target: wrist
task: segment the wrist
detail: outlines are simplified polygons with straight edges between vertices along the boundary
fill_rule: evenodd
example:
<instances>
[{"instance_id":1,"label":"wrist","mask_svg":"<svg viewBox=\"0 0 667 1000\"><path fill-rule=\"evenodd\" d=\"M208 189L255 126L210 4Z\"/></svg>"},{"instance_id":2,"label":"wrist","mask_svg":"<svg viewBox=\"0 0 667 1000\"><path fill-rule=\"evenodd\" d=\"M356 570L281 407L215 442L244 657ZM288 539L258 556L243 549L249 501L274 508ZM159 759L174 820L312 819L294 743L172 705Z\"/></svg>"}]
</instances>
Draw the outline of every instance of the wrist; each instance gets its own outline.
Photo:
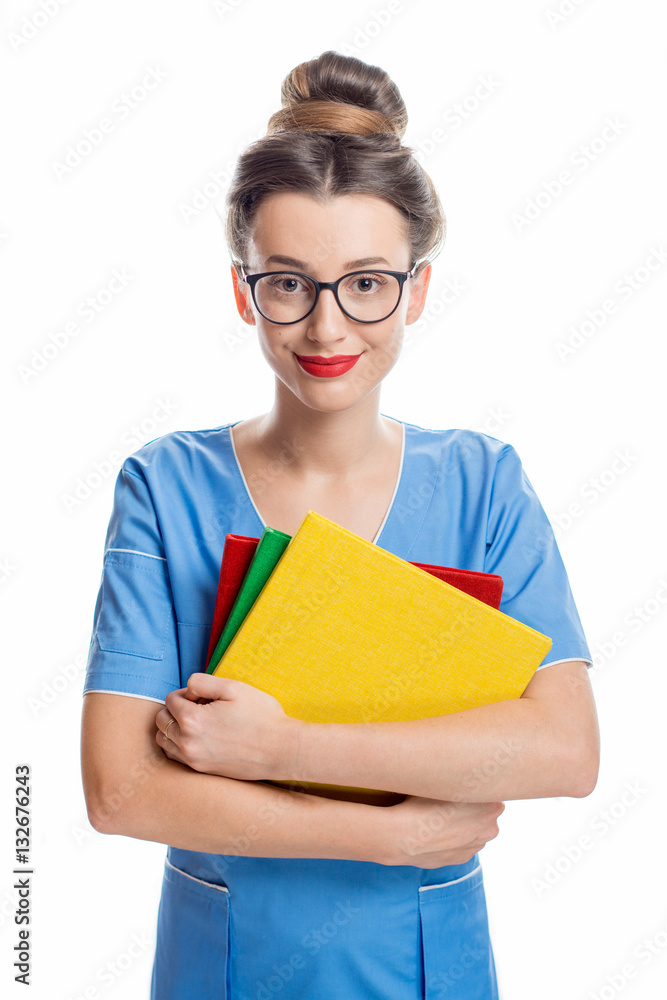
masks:
<instances>
[{"instance_id":1,"label":"wrist","mask_svg":"<svg viewBox=\"0 0 667 1000\"><path fill-rule=\"evenodd\" d=\"M323 853L318 856L391 865L392 845L395 839L395 823L387 808L307 793L304 797L310 800L310 806L319 818L318 824L321 830Z\"/></svg>"},{"instance_id":2,"label":"wrist","mask_svg":"<svg viewBox=\"0 0 667 1000\"><path fill-rule=\"evenodd\" d=\"M303 757L303 745L306 738L306 732L310 724L297 718L286 716L286 723L281 732L278 752L275 758L275 764L268 778L275 781L291 781L295 782L303 780L301 773L301 764Z\"/></svg>"}]
</instances>

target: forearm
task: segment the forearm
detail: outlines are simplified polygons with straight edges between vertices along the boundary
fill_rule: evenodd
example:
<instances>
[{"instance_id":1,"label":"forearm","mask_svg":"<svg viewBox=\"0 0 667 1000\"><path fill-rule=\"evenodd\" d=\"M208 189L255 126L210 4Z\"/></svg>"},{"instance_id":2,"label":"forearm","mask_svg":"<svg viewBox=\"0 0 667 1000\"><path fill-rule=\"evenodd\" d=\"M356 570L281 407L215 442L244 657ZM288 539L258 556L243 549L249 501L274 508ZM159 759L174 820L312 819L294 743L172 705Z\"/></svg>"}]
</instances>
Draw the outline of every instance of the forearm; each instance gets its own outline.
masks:
<instances>
[{"instance_id":1,"label":"forearm","mask_svg":"<svg viewBox=\"0 0 667 1000\"><path fill-rule=\"evenodd\" d=\"M411 721L349 724L303 723L296 774L289 777L305 781L325 782L379 789L451 801L481 802L553 796L581 795L581 781L575 748L549 724L535 700L525 698L498 702L443 716Z\"/></svg>"},{"instance_id":2,"label":"forearm","mask_svg":"<svg viewBox=\"0 0 667 1000\"><path fill-rule=\"evenodd\" d=\"M261 782L243 781L198 772L165 756L158 750L148 753L129 768L123 781L106 788L97 796L91 819L96 829L200 852L265 857L331 858L349 860L370 860L377 850L379 825L383 820L381 808L279 789Z\"/></svg>"}]
</instances>

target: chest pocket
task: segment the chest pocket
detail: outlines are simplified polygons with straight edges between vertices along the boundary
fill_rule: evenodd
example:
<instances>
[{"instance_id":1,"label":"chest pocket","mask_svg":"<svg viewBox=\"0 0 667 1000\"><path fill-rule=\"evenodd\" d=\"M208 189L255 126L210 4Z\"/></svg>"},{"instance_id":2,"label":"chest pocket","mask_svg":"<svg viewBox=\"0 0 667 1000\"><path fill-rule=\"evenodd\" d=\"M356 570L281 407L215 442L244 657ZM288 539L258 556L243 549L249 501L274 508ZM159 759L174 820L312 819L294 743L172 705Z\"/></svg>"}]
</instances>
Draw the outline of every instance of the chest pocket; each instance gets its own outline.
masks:
<instances>
[{"instance_id":1,"label":"chest pocket","mask_svg":"<svg viewBox=\"0 0 667 1000\"><path fill-rule=\"evenodd\" d=\"M424 886L419 888L419 902L424 968L425 1000L434 1000L446 997L458 1000L499 1000L495 967L489 931L481 864L470 872L452 882L431 886Z\"/></svg>"},{"instance_id":2,"label":"chest pocket","mask_svg":"<svg viewBox=\"0 0 667 1000\"><path fill-rule=\"evenodd\" d=\"M148 554L110 549L106 552L100 591L101 601L96 626L96 635L101 649L134 655L162 661L169 624L173 617L173 604L166 560Z\"/></svg>"}]
</instances>

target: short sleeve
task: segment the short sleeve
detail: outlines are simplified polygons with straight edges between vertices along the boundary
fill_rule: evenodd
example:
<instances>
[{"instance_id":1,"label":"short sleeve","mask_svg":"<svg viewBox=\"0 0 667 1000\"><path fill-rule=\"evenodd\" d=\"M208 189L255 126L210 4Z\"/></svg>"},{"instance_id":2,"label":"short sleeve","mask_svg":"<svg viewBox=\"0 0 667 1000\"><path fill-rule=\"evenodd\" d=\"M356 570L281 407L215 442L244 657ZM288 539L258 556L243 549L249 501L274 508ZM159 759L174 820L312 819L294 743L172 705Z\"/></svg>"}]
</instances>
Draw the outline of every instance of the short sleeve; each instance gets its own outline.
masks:
<instances>
[{"instance_id":1,"label":"short sleeve","mask_svg":"<svg viewBox=\"0 0 667 1000\"><path fill-rule=\"evenodd\" d=\"M101 691L129 694L164 702L168 692L181 687L176 620L167 563L156 513L148 485L140 473L129 470L127 460L116 479L112 511L106 538L101 581L97 597L83 691Z\"/></svg>"},{"instance_id":2,"label":"short sleeve","mask_svg":"<svg viewBox=\"0 0 667 1000\"><path fill-rule=\"evenodd\" d=\"M592 659L572 593L564 564L549 520L524 470L516 450L506 443L497 461L492 488L487 529L485 571L501 575L504 581L501 611L550 637L553 643L538 669L563 660L580 659L592 665Z\"/></svg>"}]
</instances>

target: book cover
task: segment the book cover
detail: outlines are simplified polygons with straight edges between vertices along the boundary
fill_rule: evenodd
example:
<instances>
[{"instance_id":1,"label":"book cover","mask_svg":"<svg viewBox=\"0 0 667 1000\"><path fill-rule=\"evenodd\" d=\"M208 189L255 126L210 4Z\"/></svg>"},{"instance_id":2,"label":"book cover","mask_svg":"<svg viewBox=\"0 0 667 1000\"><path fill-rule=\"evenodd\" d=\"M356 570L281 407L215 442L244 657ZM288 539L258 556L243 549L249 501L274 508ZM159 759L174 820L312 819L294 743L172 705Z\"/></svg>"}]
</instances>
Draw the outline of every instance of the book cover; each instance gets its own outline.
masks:
<instances>
[{"instance_id":1,"label":"book cover","mask_svg":"<svg viewBox=\"0 0 667 1000\"><path fill-rule=\"evenodd\" d=\"M260 539L255 537L226 534L206 663L207 672L212 673L243 619L236 609L233 619L234 627L225 632L225 641L216 649L242 586L253 586L246 578ZM412 562L412 564L498 609L501 603L503 584L502 577L498 575L432 564ZM281 546L275 546L270 550L264 548L262 556L264 583L285 549ZM245 601L246 613L250 606Z\"/></svg>"},{"instance_id":2,"label":"book cover","mask_svg":"<svg viewBox=\"0 0 667 1000\"><path fill-rule=\"evenodd\" d=\"M242 680L277 697L287 714L311 722L356 722L397 721L437 716L497 701L520 697L551 645L550 638L311 510L307 513L213 673ZM273 782L280 785L372 801L395 793L313 783Z\"/></svg>"}]
</instances>

